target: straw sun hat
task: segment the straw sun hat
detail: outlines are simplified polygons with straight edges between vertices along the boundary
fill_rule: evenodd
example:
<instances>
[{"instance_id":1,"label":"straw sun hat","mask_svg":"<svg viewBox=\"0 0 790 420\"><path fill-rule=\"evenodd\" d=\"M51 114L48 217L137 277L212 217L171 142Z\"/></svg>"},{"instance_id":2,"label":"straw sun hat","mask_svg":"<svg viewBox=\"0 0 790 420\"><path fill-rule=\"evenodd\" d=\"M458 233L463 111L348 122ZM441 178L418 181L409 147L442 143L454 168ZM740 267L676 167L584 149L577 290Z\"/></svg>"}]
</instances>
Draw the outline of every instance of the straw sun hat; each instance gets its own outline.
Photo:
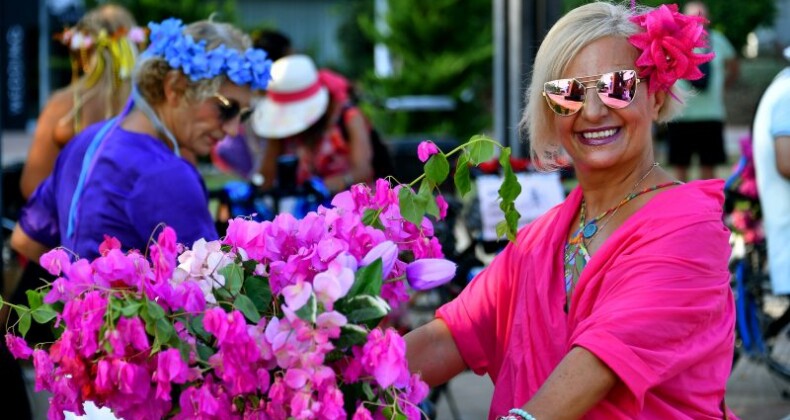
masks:
<instances>
[{"instance_id":1,"label":"straw sun hat","mask_svg":"<svg viewBox=\"0 0 790 420\"><path fill-rule=\"evenodd\" d=\"M269 84L265 96L256 106L251 121L253 130L261 137L273 139L288 137L303 131L318 121L328 108L329 96L327 88L321 83L317 69L312 59L304 55L290 55L279 59L273 63L271 70L272 79Z\"/></svg>"}]
</instances>

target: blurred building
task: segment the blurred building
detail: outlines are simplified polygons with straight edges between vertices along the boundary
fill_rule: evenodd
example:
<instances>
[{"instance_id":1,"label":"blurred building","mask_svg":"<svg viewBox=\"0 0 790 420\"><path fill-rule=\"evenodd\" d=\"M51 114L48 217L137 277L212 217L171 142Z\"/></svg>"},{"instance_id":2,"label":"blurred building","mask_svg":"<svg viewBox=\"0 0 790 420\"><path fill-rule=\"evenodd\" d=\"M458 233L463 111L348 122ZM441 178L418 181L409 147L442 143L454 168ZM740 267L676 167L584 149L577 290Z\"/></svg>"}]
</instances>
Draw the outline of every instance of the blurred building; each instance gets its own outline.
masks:
<instances>
[{"instance_id":1,"label":"blurred building","mask_svg":"<svg viewBox=\"0 0 790 420\"><path fill-rule=\"evenodd\" d=\"M295 49L311 56L319 63L335 63L342 60L342 53L336 35L341 24L346 18L344 8L346 1L337 0L237 0L237 5L239 25L243 28L251 29L264 27L276 29L289 36Z\"/></svg>"},{"instance_id":2,"label":"blurred building","mask_svg":"<svg viewBox=\"0 0 790 420\"><path fill-rule=\"evenodd\" d=\"M749 58L760 56L781 56L782 51L785 47L790 46L790 0L776 0L777 13L772 25L766 25L757 28L748 35L746 43L743 48L742 54Z\"/></svg>"}]
</instances>

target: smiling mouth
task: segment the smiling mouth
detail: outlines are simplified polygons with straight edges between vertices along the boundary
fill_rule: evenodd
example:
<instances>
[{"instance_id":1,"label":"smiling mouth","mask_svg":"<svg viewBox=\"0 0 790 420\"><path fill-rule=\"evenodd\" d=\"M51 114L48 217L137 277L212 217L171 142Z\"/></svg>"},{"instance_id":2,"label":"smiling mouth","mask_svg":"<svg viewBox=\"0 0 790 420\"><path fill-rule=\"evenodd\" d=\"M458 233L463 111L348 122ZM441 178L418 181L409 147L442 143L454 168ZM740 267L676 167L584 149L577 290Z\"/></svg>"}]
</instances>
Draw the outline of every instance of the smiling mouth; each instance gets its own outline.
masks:
<instances>
[{"instance_id":1,"label":"smiling mouth","mask_svg":"<svg viewBox=\"0 0 790 420\"><path fill-rule=\"evenodd\" d=\"M608 129L586 131L578 133L578 138L582 144L592 146L598 146L610 143L616 139L619 132L620 132L620 128L606 128Z\"/></svg>"}]
</instances>

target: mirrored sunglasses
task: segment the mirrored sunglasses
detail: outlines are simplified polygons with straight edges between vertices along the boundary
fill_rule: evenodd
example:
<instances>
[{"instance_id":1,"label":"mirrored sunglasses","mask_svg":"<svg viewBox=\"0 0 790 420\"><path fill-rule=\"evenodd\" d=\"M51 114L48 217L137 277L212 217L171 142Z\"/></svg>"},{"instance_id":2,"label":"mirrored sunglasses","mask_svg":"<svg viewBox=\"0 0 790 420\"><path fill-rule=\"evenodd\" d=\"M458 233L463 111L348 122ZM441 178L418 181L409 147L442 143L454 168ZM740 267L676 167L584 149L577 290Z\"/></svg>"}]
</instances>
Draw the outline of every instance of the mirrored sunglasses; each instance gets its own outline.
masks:
<instances>
[{"instance_id":1,"label":"mirrored sunglasses","mask_svg":"<svg viewBox=\"0 0 790 420\"><path fill-rule=\"evenodd\" d=\"M555 80L544 83L543 94L550 109L558 115L563 116L573 115L583 107L587 96L587 89L595 89L601 101L611 109L623 109L633 101L637 90L638 84L646 79L638 77L635 70L619 70L598 75Z\"/></svg>"},{"instance_id":2,"label":"mirrored sunglasses","mask_svg":"<svg viewBox=\"0 0 790 420\"><path fill-rule=\"evenodd\" d=\"M224 122L230 121L239 116L242 123L246 122L252 114L253 110L252 108L246 108L242 109L237 101L229 99L219 93L215 93L214 96L218 101L219 118Z\"/></svg>"}]
</instances>

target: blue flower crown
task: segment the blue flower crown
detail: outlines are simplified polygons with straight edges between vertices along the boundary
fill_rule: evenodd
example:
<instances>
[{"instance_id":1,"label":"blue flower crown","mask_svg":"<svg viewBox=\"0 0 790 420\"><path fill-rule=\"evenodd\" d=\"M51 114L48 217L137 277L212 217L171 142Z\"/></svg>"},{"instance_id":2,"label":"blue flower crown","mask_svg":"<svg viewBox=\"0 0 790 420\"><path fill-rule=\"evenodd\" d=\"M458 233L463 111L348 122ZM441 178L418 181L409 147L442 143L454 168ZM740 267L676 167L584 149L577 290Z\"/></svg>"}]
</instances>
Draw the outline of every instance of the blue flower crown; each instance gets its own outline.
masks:
<instances>
[{"instance_id":1,"label":"blue flower crown","mask_svg":"<svg viewBox=\"0 0 790 420\"><path fill-rule=\"evenodd\" d=\"M249 48L243 53L222 45L206 52L206 40L195 42L191 35L184 35L183 30L185 26L180 19L169 18L159 23L152 22L148 25L150 29L149 45L142 57L158 56L163 57L172 68L178 68L193 81L213 78L224 74L236 85L248 85L254 89L263 90L267 87L270 77L271 60L267 59L267 53L262 49Z\"/></svg>"}]
</instances>

